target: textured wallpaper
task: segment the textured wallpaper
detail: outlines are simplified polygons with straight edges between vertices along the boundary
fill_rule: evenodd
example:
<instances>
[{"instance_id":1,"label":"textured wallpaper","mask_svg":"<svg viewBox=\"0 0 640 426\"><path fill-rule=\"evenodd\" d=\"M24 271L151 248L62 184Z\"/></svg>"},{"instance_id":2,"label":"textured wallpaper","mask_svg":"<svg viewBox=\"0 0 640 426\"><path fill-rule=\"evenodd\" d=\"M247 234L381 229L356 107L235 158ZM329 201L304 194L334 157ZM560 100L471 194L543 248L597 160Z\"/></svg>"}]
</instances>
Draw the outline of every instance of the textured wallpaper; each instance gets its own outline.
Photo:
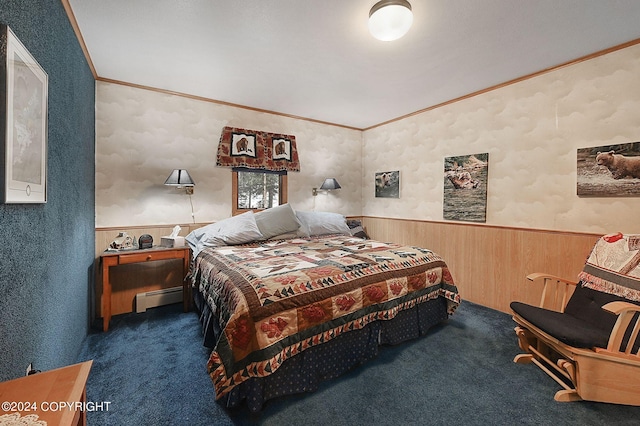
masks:
<instances>
[{"instance_id":1,"label":"textured wallpaper","mask_svg":"<svg viewBox=\"0 0 640 426\"><path fill-rule=\"evenodd\" d=\"M188 196L162 184L173 168L187 168L198 184L193 199L196 222L216 221L231 215L231 186L229 170L215 166L215 154L220 132L225 125L296 135L301 163L301 173L289 173L290 203L300 210L329 210L345 214L443 221L444 157L489 152L487 224L529 228L601 233L616 231L640 232L634 213L640 210L640 198L583 198L576 195L576 149L640 140L640 125L637 116L640 104L640 46L636 45L376 128L363 132L102 82L97 83L96 214L97 227L183 223L192 221ZM400 198L374 198L374 173L400 170ZM325 177L336 177L343 188L338 192L311 197L311 188L319 186Z\"/></svg>"},{"instance_id":2,"label":"textured wallpaper","mask_svg":"<svg viewBox=\"0 0 640 426\"><path fill-rule=\"evenodd\" d=\"M640 141L640 44L573 65L364 132L363 143L363 215L443 221L444 157L489 152L487 223L494 225L600 233L617 231L639 233L640 198L584 198L576 196L576 149L628 142ZM389 170L400 170L400 199L374 198L374 173Z\"/></svg>"},{"instance_id":3,"label":"textured wallpaper","mask_svg":"<svg viewBox=\"0 0 640 426\"><path fill-rule=\"evenodd\" d=\"M0 239L3 243L0 266L0 381L23 376L29 362L42 371L74 363L89 329L95 243L94 159L95 127L95 81L60 1L34 0L28 2L4 1L0 7L0 22L7 24L48 74L48 138L47 203L34 205L0 204Z\"/></svg>"},{"instance_id":4,"label":"textured wallpaper","mask_svg":"<svg viewBox=\"0 0 640 426\"><path fill-rule=\"evenodd\" d=\"M228 126L295 135L301 164L301 171L288 173L289 201L295 209L303 210L333 211L348 215L358 215L361 211L361 147L362 133L358 131L301 120L110 83L98 82L96 106L96 227L191 223L191 207L189 197L182 191L162 185L173 169L186 168L196 183L195 192L192 199L196 222L211 222L231 216L231 169L216 166L216 151L222 128ZM343 189L312 197L311 188L320 186L327 177L335 177Z\"/></svg>"}]
</instances>

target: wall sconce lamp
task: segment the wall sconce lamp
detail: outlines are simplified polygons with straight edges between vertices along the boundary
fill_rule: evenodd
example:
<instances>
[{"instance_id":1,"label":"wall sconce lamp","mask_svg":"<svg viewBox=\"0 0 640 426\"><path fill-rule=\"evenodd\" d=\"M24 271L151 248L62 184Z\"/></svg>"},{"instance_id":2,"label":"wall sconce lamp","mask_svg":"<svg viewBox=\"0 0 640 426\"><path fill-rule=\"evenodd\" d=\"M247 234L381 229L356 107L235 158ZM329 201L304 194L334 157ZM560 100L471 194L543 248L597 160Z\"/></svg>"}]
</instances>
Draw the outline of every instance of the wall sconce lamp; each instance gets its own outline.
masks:
<instances>
[{"instance_id":1,"label":"wall sconce lamp","mask_svg":"<svg viewBox=\"0 0 640 426\"><path fill-rule=\"evenodd\" d=\"M180 189L185 188L186 194L191 195L194 193L194 189L195 183L189 174L187 170L183 169L174 169L163 185L174 186Z\"/></svg>"},{"instance_id":2,"label":"wall sconce lamp","mask_svg":"<svg viewBox=\"0 0 640 426\"><path fill-rule=\"evenodd\" d=\"M327 178L320 187L321 188L312 188L312 195L316 197L318 193L318 189L328 191L339 189L342 187L340 185L335 178Z\"/></svg>"},{"instance_id":3,"label":"wall sconce lamp","mask_svg":"<svg viewBox=\"0 0 640 426\"><path fill-rule=\"evenodd\" d=\"M409 30L412 25L413 19L412 9L410 3L405 0L380 0L370 9L368 27L372 36L381 41L392 41L403 37Z\"/></svg>"}]
</instances>

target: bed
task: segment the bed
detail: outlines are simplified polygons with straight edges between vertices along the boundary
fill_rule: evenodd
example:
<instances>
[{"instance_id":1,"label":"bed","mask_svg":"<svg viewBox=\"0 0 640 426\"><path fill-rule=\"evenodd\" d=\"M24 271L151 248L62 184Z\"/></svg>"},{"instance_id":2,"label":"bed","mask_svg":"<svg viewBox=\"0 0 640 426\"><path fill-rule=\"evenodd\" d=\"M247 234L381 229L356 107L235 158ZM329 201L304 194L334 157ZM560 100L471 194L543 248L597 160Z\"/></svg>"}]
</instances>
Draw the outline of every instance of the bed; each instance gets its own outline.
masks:
<instances>
[{"instance_id":1,"label":"bed","mask_svg":"<svg viewBox=\"0 0 640 426\"><path fill-rule=\"evenodd\" d=\"M285 204L264 215L249 212L215 224L186 237L194 252L191 274L194 302L201 316L205 345L212 348L207 367L215 388L217 400L231 408L245 403L252 412L260 411L267 400L284 395L316 390L321 381L334 378L376 356L379 345L399 343L425 334L429 328L447 319L461 302L447 265L440 256L428 249L381 242L360 237L347 225L343 216L324 212L296 212ZM282 219L283 211L291 223Z\"/></svg>"}]
</instances>

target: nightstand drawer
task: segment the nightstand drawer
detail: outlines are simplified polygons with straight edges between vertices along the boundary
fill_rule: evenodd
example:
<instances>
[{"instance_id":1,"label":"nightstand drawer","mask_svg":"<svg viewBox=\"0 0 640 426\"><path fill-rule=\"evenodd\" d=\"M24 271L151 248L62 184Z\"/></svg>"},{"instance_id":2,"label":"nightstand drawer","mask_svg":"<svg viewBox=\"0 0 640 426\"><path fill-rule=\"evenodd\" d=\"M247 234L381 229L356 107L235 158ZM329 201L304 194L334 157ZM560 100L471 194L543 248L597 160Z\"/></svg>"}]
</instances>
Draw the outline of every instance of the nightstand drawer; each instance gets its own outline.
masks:
<instances>
[{"instance_id":1,"label":"nightstand drawer","mask_svg":"<svg viewBox=\"0 0 640 426\"><path fill-rule=\"evenodd\" d=\"M163 250L157 252L149 251L142 253L121 254L119 260L119 264L141 263L144 262L162 260L174 259L183 257L183 251L179 250Z\"/></svg>"}]
</instances>

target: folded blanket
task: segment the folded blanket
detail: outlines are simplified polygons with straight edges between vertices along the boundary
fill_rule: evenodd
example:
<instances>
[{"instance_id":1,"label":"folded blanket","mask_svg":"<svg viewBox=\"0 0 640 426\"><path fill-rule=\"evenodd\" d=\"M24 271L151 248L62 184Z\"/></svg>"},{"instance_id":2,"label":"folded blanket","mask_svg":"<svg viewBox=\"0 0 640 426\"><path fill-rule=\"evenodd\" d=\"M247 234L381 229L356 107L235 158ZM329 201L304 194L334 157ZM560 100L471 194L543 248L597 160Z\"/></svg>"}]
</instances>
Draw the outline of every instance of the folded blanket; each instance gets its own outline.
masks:
<instances>
[{"instance_id":1,"label":"folded blanket","mask_svg":"<svg viewBox=\"0 0 640 426\"><path fill-rule=\"evenodd\" d=\"M630 300L640 302L640 235L630 235L617 234L604 236L597 241L582 271L578 277L583 286L599 291L620 296Z\"/></svg>"}]
</instances>

